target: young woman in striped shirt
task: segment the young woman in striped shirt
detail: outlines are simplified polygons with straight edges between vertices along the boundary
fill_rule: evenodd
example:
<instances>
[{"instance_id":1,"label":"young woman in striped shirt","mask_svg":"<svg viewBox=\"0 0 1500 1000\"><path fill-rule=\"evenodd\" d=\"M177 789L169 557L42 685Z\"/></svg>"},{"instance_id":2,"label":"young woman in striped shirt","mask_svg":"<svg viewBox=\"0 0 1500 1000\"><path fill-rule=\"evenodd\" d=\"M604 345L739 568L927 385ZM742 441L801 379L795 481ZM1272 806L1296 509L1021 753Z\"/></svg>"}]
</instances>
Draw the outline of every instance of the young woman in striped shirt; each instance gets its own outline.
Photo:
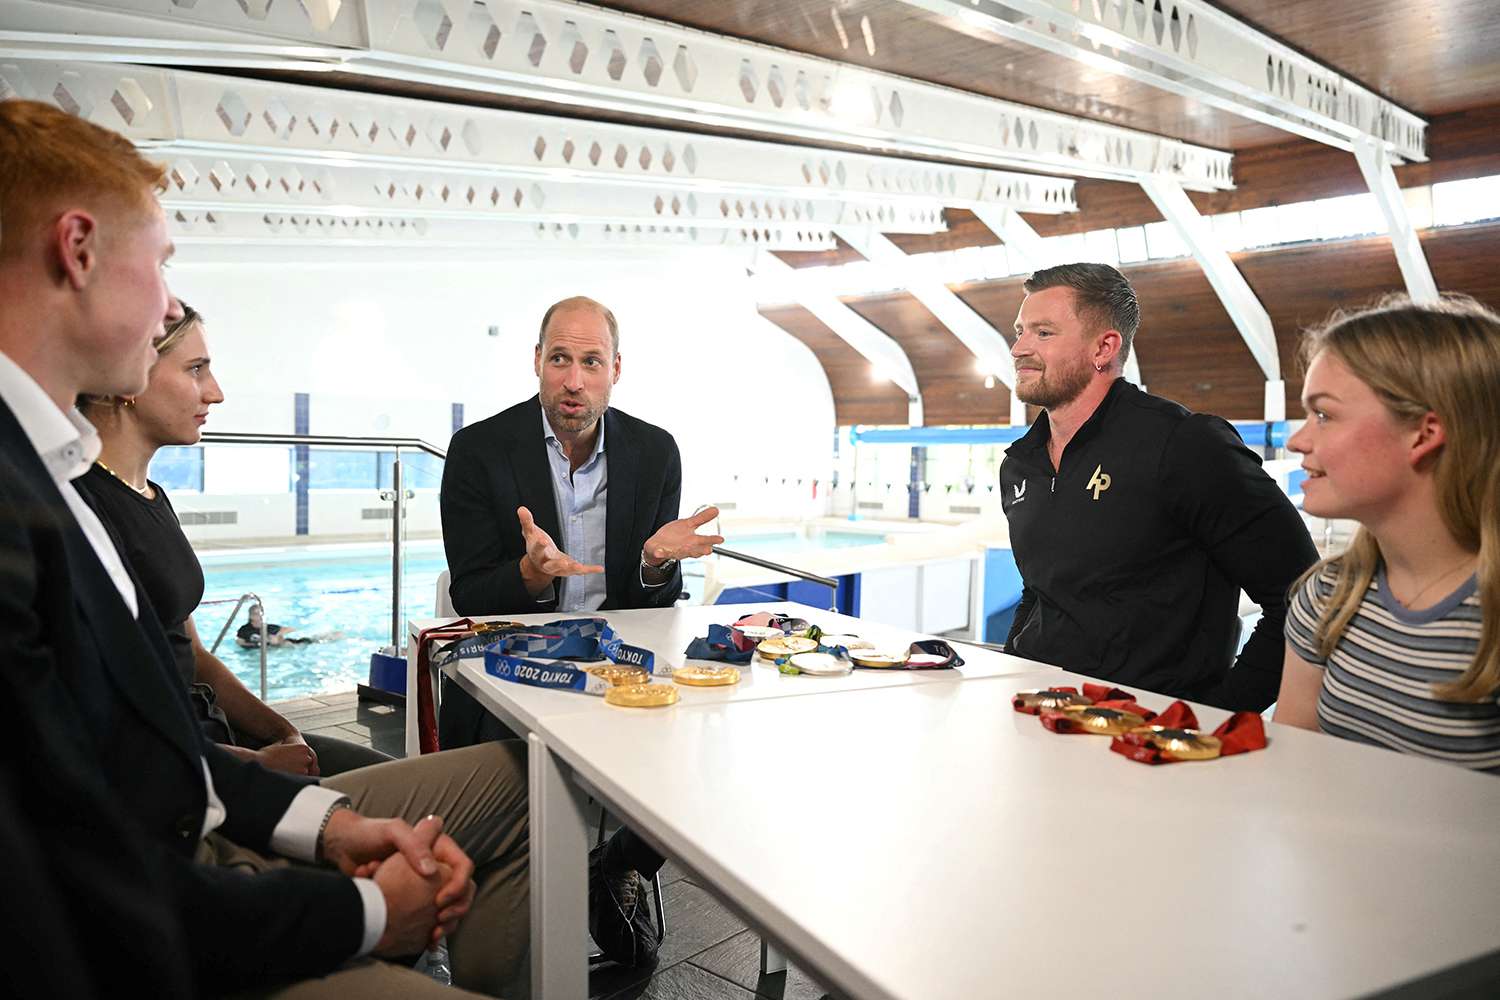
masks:
<instances>
[{"instance_id":1,"label":"young woman in striped shirt","mask_svg":"<svg viewBox=\"0 0 1500 1000\"><path fill-rule=\"evenodd\" d=\"M1305 424L1287 445L1305 458L1304 510L1316 516L1355 519L1361 524L1348 550L1316 564L1293 591L1286 627L1287 651L1275 721L1500 774L1500 432L1500 315L1465 297L1447 297L1435 304L1417 305L1401 297L1356 313L1338 315L1303 339Z\"/></svg>"}]
</instances>

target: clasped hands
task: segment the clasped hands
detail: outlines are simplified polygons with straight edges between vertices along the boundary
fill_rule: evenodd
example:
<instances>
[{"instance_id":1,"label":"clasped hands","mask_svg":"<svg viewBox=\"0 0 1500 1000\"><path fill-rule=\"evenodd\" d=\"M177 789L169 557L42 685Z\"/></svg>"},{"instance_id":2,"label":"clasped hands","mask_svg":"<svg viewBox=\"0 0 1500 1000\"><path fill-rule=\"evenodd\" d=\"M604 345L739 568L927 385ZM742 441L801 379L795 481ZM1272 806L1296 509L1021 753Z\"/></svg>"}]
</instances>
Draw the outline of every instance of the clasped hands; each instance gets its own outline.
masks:
<instances>
[{"instance_id":1,"label":"clasped hands","mask_svg":"<svg viewBox=\"0 0 1500 1000\"><path fill-rule=\"evenodd\" d=\"M520 563L521 574L529 592L535 595L540 594L555 578L605 572L603 566L582 563L562 551L548 534L538 526L529 510L523 506L517 510L526 551ZM642 561L653 568L668 561L705 556L717 545L724 541L723 536L698 534L696 530L719 516L717 507L709 507L691 516L663 524L643 545Z\"/></svg>"},{"instance_id":2,"label":"clasped hands","mask_svg":"<svg viewBox=\"0 0 1500 1000\"><path fill-rule=\"evenodd\" d=\"M476 888L472 878L474 864L452 838L442 833L443 820L431 814L412 826L399 819L376 819L364 817L350 809L335 810L323 833L323 859L349 877L372 878L384 897L387 910L386 927L374 953L389 957L419 954L443 936L452 932L473 903Z\"/></svg>"}]
</instances>

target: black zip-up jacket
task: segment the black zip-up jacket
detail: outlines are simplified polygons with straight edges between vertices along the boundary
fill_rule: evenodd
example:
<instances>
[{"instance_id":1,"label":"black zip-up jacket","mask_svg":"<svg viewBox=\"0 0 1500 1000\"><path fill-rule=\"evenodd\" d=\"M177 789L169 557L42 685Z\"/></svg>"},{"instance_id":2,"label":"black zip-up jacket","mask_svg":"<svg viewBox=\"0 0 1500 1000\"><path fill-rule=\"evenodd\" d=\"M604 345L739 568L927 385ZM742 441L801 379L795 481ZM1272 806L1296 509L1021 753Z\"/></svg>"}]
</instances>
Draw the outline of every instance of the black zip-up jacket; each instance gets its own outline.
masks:
<instances>
[{"instance_id":1,"label":"black zip-up jacket","mask_svg":"<svg viewBox=\"0 0 1500 1000\"><path fill-rule=\"evenodd\" d=\"M1055 471L1047 452L1051 429L1046 414L1010 448L1000 470L1003 505L1024 590L1007 643L1007 651L1122 685L1238 710L1262 711L1277 699L1284 656L1283 630L1289 587L1318 556L1299 514L1227 422L1148 394L1120 378L1067 446ZM1264 615L1235 663L1240 590L1262 607Z\"/></svg>"}]
</instances>

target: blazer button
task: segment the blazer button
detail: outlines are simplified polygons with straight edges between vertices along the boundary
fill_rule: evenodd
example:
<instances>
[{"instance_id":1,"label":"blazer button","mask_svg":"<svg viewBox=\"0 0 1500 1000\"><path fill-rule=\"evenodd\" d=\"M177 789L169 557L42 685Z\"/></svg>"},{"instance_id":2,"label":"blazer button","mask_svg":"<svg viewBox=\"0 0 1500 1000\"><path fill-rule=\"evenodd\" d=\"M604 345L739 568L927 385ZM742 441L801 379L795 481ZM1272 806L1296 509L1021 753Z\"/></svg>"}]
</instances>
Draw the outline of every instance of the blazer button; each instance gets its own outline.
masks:
<instances>
[{"instance_id":1,"label":"blazer button","mask_svg":"<svg viewBox=\"0 0 1500 1000\"><path fill-rule=\"evenodd\" d=\"M191 815L185 815L178 820L176 827L176 832L179 838L186 840L192 838L196 833L197 825Z\"/></svg>"}]
</instances>

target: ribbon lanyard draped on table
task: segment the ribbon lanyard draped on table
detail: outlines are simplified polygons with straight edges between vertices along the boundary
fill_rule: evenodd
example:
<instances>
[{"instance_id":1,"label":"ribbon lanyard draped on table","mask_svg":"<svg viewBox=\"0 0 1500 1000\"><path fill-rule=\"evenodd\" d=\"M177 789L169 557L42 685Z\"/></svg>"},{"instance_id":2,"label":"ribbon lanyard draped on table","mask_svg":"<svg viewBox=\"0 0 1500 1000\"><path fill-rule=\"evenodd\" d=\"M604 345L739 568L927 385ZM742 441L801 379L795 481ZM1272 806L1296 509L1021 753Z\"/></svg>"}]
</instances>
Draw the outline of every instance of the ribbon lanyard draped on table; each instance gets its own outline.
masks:
<instances>
[{"instance_id":1,"label":"ribbon lanyard draped on table","mask_svg":"<svg viewBox=\"0 0 1500 1000\"><path fill-rule=\"evenodd\" d=\"M596 661L602 659L651 672L655 658L651 651L624 643L603 618L559 620L539 626L526 626L487 636L490 641L483 649L485 670L490 675L505 680L547 688L602 693L609 685L586 670L559 662L539 662L529 658L540 657L550 660Z\"/></svg>"}]
</instances>

